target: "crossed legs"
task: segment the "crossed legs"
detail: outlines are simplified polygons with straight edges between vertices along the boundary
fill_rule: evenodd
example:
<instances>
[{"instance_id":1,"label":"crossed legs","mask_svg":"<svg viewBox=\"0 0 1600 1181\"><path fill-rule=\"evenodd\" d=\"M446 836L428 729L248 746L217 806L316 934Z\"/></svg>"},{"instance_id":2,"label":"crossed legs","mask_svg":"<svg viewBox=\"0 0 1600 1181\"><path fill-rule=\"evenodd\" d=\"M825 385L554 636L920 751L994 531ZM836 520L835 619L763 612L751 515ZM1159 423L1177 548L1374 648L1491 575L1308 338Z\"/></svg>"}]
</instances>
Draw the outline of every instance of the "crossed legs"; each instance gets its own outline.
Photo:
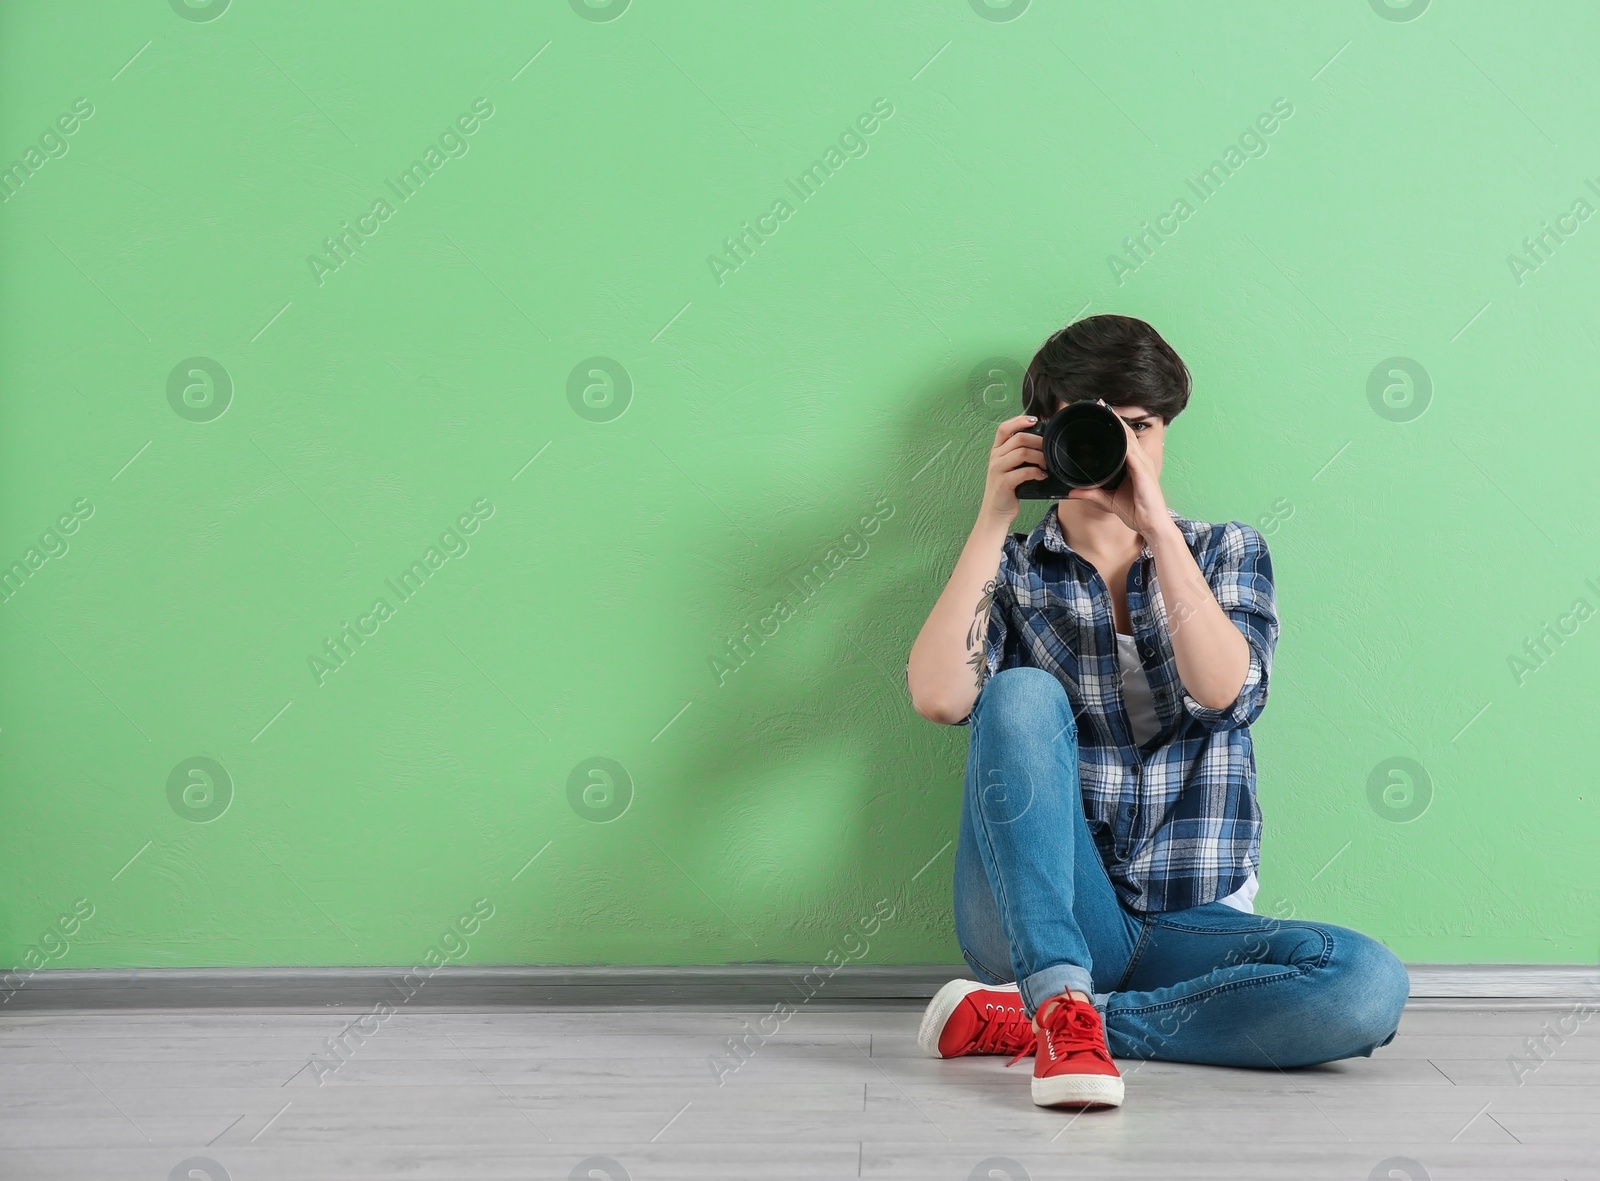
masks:
<instances>
[{"instance_id":1,"label":"crossed legs","mask_svg":"<svg viewBox=\"0 0 1600 1181\"><path fill-rule=\"evenodd\" d=\"M1393 1038L1410 986L1403 965L1386 947L1357 931L1329 924L1246 914L1219 903L1143 917L1121 906L1088 832L1079 788L1077 735L1072 712L1061 684L1041 669L1017 668L1000 672L988 681L974 706L956 866L955 909L958 940L968 964L985 984L1017 982L1029 1014L1068 989L1089 993L1102 1014L1109 1048L1115 1056L1241 1066L1290 1067L1367 1054Z\"/></svg>"}]
</instances>

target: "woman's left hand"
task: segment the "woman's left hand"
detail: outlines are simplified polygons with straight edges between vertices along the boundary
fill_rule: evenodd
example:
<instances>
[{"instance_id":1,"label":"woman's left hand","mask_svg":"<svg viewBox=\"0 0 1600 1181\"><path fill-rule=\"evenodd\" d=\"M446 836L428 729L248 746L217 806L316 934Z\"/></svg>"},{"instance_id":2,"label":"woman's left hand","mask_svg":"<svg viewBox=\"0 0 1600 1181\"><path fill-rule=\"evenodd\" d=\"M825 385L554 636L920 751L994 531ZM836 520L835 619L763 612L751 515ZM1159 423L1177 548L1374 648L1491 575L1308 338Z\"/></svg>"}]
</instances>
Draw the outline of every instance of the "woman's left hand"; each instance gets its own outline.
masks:
<instances>
[{"instance_id":1,"label":"woman's left hand","mask_svg":"<svg viewBox=\"0 0 1600 1181\"><path fill-rule=\"evenodd\" d=\"M1156 531L1169 525L1171 520L1156 471L1131 428L1118 416L1127 437L1127 454L1123 480L1113 493L1101 488L1076 488L1069 491L1067 499L1088 501L1113 512L1147 544Z\"/></svg>"}]
</instances>

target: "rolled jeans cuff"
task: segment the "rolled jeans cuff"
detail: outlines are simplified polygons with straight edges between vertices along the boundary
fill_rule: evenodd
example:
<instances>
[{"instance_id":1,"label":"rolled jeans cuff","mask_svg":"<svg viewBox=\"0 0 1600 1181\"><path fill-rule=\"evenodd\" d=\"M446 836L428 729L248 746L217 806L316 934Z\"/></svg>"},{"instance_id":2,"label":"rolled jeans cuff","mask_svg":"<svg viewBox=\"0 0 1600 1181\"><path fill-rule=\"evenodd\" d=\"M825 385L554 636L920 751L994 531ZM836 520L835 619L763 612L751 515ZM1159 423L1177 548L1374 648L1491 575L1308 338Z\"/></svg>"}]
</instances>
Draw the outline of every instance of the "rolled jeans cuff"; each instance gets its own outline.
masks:
<instances>
[{"instance_id":1,"label":"rolled jeans cuff","mask_svg":"<svg viewBox=\"0 0 1600 1181\"><path fill-rule=\"evenodd\" d=\"M1092 994L1092 975L1087 969L1075 965L1061 964L1048 967L1030 975L1020 983L1020 991L1027 1012L1031 1017L1046 1001L1069 991L1077 991Z\"/></svg>"}]
</instances>

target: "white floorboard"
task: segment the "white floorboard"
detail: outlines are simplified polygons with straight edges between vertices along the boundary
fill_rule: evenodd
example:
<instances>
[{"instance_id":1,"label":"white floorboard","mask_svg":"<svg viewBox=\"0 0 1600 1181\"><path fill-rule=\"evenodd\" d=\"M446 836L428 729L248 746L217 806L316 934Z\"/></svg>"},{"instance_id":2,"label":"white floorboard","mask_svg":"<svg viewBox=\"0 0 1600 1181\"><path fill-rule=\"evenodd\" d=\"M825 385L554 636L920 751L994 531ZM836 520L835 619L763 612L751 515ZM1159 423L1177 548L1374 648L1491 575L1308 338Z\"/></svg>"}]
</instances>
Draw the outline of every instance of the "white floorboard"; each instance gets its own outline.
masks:
<instances>
[{"instance_id":1,"label":"white floorboard","mask_svg":"<svg viewBox=\"0 0 1600 1181\"><path fill-rule=\"evenodd\" d=\"M1124 1061L1128 1097L1121 1110L1076 1114L1038 1109L1029 1101L1029 1060L1007 1069L1002 1058L931 1061L914 1044L920 1004L811 1005L802 1009L719 1086L710 1059L771 1006L439 1009L395 1012L337 1071L321 1075L306 1065L354 1016L348 1009L32 1010L0 1015L0 1178L173 1178L358 1178L628 1178L972 1178L1008 1178L1368 1178L1389 1158L1407 1157L1422 1167L1411 1181L1592 1177L1600 1151L1600 1021L1584 1022L1545 1051L1548 1061L1519 1073L1512 1064L1573 1005L1412 1003L1396 1041L1370 1058L1281 1073ZM175 1174L179 1162L199 1157L209 1162Z\"/></svg>"}]
</instances>

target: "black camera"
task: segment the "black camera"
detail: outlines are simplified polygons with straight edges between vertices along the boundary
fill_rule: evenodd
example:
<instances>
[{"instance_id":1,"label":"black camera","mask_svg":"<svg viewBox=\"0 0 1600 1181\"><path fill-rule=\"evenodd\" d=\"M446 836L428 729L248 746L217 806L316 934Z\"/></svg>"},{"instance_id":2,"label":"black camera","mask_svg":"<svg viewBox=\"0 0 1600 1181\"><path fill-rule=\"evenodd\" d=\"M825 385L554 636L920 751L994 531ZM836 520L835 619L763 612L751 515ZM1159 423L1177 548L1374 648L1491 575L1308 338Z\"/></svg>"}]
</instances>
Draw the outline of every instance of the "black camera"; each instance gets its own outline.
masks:
<instances>
[{"instance_id":1,"label":"black camera","mask_svg":"<svg viewBox=\"0 0 1600 1181\"><path fill-rule=\"evenodd\" d=\"M1015 490L1020 499L1063 499L1072 488L1101 488L1112 491L1120 485L1126 473L1127 437L1124 423L1111 409L1096 401L1081 400L1066 404L1046 421L1022 429L1041 436L1047 479L1021 482Z\"/></svg>"}]
</instances>

